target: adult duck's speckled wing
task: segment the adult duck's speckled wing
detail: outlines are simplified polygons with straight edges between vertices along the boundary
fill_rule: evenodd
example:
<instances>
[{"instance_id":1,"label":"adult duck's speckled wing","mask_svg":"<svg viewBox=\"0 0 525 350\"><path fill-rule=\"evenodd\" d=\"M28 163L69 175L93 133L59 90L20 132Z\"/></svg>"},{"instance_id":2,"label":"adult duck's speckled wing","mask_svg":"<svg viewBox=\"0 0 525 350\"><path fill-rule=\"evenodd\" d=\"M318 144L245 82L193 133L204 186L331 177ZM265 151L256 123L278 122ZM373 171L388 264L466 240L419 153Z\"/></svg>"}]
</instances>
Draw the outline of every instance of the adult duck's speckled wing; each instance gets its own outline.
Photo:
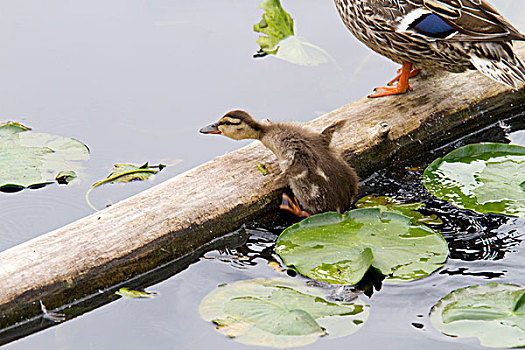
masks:
<instances>
[{"instance_id":1,"label":"adult duck's speckled wing","mask_svg":"<svg viewBox=\"0 0 525 350\"><path fill-rule=\"evenodd\" d=\"M458 73L475 68L485 75L514 89L518 89L520 85L525 82L525 66L513 50L512 40L525 40L525 36L514 27L492 6L485 0L334 0L340 15L348 29L360 40L375 51L403 65L401 72L389 85L396 81L398 85L378 88L370 97L378 97L404 93L410 89L408 81L412 73L411 68L442 69Z\"/></svg>"},{"instance_id":2,"label":"adult duck's speckled wing","mask_svg":"<svg viewBox=\"0 0 525 350\"><path fill-rule=\"evenodd\" d=\"M484 0L405 0L421 9L420 16L414 16L414 22L409 24L417 31L417 25L425 29L430 28L430 35L433 28L436 32L445 29L448 25L450 30L447 36L446 40L463 41L472 41L525 40L525 35L522 34L504 18L499 13L494 7ZM421 16L426 16L422 21L427 23L421 23ZM432 15L440 17L432 19Z\"/></svg>"}]
</instances>

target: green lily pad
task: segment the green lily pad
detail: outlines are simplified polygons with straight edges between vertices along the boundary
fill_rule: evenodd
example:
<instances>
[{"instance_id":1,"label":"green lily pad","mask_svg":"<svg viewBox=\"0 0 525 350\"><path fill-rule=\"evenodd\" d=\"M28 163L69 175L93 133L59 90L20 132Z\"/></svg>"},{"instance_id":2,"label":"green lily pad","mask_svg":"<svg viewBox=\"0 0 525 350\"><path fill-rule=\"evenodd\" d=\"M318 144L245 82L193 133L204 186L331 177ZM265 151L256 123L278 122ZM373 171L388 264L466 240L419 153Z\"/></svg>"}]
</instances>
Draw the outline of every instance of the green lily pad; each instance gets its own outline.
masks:
<instances>
[{"instance_id":1,"label":"green lily pad","mask_svg":"<svg viewBox=\"0 0 525 350\"><path fill-rule=\"evenodd\" d=\"M426 215L416 211L425 207L425 205L421 203L404 203L392 197L368 195L358 200L355 204L355 208L367 208L376 207L383 211L387 211L401 214L411 218L418 223L430 225L439 225L444 224L436 214Z\"/></svg>"},{"instance_id":2,"label":"green lily pad","mask_svg":"<svg viewBox=\"0 0 525 350\"><path fill-rule=\"evenodd\" d=\"M217 324L216 330L237 341L244 344L282 348L300 346L313 343L320 337L334 338L348 335L357 331L364 323L368 317L368 307L360 299L356 299L349 303L332 302L325 299L325 294L322 289L305 285L302 281L295 279L277 278L275 279L259 279L239 281L234 283L220 286L206 296L202 301L199 307L202 319Z\"/></svg>"},{"instance_id":3,"label":"green lily pad","mask_svg":"<svg viewBox=\"0 0 525 350\"><path fill-rule=\"evenodd\" d=\"M281 257L286 265L294 267L299 273L313 279L335 284L353 285L360 281L368 269L372 266L387 277L386 282L403 282L425 277L443 265L448 257L448 245L440 234L423 225L416 225L406 216L390 212L381 212L378 208L354 209L344 214L332 212L315 215L285 229L276 242L276 251Z\"/></svg>"},{"instance_id":4,"label":"green lily pad","mask_svg":"<svg viewBox=\"0 0 525 350\"><path fill-rule=\"evenodd\" d=\"M468 209L481 213L495 213L520 217L525 217L525 192L523 184L525 180L525 146L491 143L469 145L456 149L442 158L437 159L426 168L423 177L423 182L426 188L435 196L448 201L459 208Z\"/></svg>"},{"instance_id":5,"label":"green lily pad","mask_svg":"<svg viewBox=\"0 0 525 350\"><path fill-rule=\"evenodd\" d=\"M92 209L97 210L97 208L93 206L89 199L89 195L93 189L104 184L111 183L125 183L135 181L141 181L149 179L152 175L156 174L167 166L163 164L152 166L151 167L148 162L140 166L129 164L115 164L113 169L110 173L107 178L100 181L92 185L92 186L86 193L85 198L87 203Z\"/></svg>"},{"instance_id":6,"label":"green lily pad","mask_svg":"<svg viewBox=\"0 0 525 350\"><path fill-rule=\"evenodd\" d=\"M263 56L267 54L273 55L278 58L294 64L306 66L313 66L332 61L335 62L334 58L325 50L318 46L300 39L294 35L294 23L292 18L282 7L279 0L265 0L258 6L265 11L260 22L253 26L253 30L261 34L257 40L260 47L260 52L255 56Z\"/></svg>"},{"instance_id":7,"label":"green lily pad","mask_svg":"<svg viewBox=\"0 0 525 350\"><path fill-rule=\"evenodd\" d=\"M89 151L86 145L74 139L50 134L32 132L30 128L15 122L0 123L0 191L13 192L28 188L39 188L56 181L62 184L67 183L74 178L73 174L82 169L81 162L89 159ZM64 174L70 174L64 179Z\"/></svg>"},{"instance_id":8,"label":"green lily pad","mask_svg":"<svg viewBox=\"0 0 525 350\"><path fill-rule=\"evenodd\" d=\"M498 348L520 347L525 346L525 308L524 304L525 294L525 288L512 284L500 284L492 282L485 285L479 285L458 289L450 293L440 300L431 310L430 319L434 327L446 335L457 337L477 337L483 346Z\"/></svg>"}]
</instances>

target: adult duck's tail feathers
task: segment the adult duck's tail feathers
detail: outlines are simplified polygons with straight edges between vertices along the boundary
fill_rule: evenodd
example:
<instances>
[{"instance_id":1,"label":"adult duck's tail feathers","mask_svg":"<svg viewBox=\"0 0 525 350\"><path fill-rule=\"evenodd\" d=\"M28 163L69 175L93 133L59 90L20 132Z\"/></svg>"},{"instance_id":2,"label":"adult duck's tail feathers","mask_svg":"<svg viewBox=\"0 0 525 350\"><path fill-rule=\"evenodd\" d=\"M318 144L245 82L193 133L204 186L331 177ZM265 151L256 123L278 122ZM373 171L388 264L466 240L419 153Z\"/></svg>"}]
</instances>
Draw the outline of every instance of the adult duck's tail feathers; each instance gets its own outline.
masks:
<instances>
[{"instance_id":1,"label":"adult duck's tail feathers","mask_svg":"<svg viewBox=\"0 0 525 350\"><path fill-rule=\"evenodd\" d=\"M326 128L321 132L321 135L328 146L330 143L334 132L338 130L345 125L346 121L347 120L341 120L336 122L335 122Z\"/></svg>"},{"instance_id":2,"label":"adult duck's tail feathers","mask_svg":"<svg viewBox=\"0 0 525 350\"><path fill-rule=\"evenodd\" d=\"M477 46L475 51L471 55L470 61L474 66L478 70L485 75L516 90L519 88L520 84L525 83L525 66L519 57L513 52L511 43L507 42L501 42L499 43L483 43L482 46Z\"/></svg>"}]
</instances>

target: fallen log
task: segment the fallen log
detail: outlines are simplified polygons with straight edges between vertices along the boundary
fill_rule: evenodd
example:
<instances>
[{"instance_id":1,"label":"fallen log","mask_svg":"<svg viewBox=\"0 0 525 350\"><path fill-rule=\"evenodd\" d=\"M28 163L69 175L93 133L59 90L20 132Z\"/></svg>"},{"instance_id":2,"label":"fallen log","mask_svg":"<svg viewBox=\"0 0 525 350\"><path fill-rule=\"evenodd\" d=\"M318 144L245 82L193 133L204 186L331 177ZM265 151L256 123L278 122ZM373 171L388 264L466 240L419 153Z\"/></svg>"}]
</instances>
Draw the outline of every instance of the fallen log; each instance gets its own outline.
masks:
<instances>
[{"instance_id":1,"label":"fallen log","mask_svg":"<svg viewBox=\"0 0 525 350\"><path fill-rule=\"evenodd\" d=\"M39 300L52 309L92 294L186 255L212 240L236 229L245 223L269 213L276 215L282 189L276 188L273 183L278 168L275 157L257 141L239 150L222 156L101 211L0 253L0 329L41 313ZM319 131L338 119L348 120L344 128L334 135L333 145L343 152L362 178L394 161L400 162L408 155L424 148L433 148L524 109L525 101L525 89L513 91L474 72L454 74L440 72L436 74L423 74L413 82L414 91L404 95L378 99L361 99L307 123L313 129ZM263 162L271 171L271 175L265 176L255 168L254 162ZM525 44L517 45L519 54L525 57Z\"/></svg>"}]
</instances>

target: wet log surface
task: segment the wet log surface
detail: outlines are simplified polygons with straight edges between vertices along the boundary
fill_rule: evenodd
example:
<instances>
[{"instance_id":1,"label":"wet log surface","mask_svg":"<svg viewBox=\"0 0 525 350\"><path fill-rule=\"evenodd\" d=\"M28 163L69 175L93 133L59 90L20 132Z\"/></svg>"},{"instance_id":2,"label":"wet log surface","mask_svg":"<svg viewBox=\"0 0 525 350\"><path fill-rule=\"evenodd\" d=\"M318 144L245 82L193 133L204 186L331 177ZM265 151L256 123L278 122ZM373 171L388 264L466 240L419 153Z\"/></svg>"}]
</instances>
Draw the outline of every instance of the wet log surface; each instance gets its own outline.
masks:
<instances>
[{"instance_id":1,"label":"wet log surface","mask_svg":"<svg viewBox=\"0 0 525 350\"><path fill-rule=\"evenodd\" d=\"M246 147L213 160L99 212L0 253L0 329L41 313L39 300L52 309L97 292L191 253L208 242L264 215L276 215L282 189L274 187L273 182L278 168L275 157L257 141ZM319 131L337 120L344 119L348 120L344 128L334 135L333 145L343 152L362 179L391 162L402 162L420 152L422 148L431 149L512 114L525 110L525 88L513 91L474 72L455 74L440 72L436 74L422 74L412 82L413 92L404 95L375 99L361 99L307 123L313 129ZM264 162L272 172L265 177L255 167L254 162ZM525 44L517 45L520 56L525 57Z\"/></svg>"}]
</instances>

